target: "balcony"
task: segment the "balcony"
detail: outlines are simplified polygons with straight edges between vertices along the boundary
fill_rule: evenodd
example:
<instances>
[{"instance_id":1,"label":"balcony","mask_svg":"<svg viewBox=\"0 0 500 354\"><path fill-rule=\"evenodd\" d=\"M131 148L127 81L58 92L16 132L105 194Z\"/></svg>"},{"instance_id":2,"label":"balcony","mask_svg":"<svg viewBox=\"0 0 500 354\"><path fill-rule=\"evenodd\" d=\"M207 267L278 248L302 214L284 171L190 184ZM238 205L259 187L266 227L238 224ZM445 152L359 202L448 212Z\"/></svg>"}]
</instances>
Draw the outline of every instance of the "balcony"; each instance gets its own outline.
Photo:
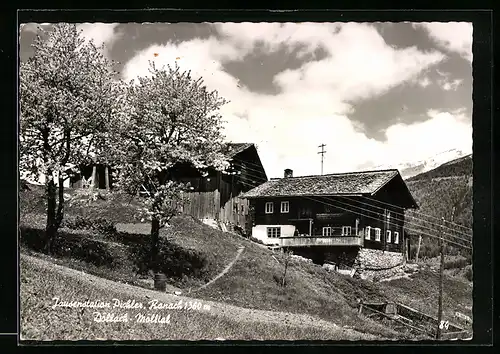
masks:
<instances>
[{"instance_id":1,"label":"balcony","mask_svg":"<svg viewBox=\"0 0 500 354\"><path fill-rule=\"evenodd\" d=\"M293 237L280 237L280 246L285 247L296 247L319 246L353 246L362 247L364 244L364 238L361 236L297 236Z\"/></svg>"}]
</instances>

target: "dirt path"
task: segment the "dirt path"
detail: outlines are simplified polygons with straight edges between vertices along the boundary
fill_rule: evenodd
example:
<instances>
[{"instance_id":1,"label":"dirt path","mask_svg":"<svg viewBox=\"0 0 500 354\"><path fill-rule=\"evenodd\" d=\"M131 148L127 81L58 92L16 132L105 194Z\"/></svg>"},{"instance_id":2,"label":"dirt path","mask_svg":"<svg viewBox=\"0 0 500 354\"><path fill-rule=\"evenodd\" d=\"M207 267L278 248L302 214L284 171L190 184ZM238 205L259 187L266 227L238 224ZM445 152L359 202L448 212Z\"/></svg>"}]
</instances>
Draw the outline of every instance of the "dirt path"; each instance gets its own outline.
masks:
<instances>
[{"instance_id":1,"label":"dirt path","mask_svg":"<svg viewBox=\"0 0 500 354\"><path fill-rule=\"evenodd\" d=\"M216 281L217 280L227 273L233 266L239 258L241 255L245 247L244 246L240 246L234 259L228 264L224 270L211 280L207 283L189 293L193 293L200 290L205 288Z\"/></svg>"},{"instance_id":2,"label":"dirt path","mask_svg":"<svg viewBox=\"0 0 500 354\"><path fill-rule=\"evenodd\" d=\"M249 309L212 301L199 300L191 297L181 296L145 289L122 283L109 280L59 265L31 256L25 254L21 254L21 258L51 272L57 272L70 278L86 283L90 286L98 287L103 290L110 289L121 292L124 297L133 297L139 300L150 301L154 299L164 303L177 303L180 299L184 302L200 302L203 306L208 305L210 306L209 314L223 316L239 322L259 322L271 324L285 324L296 327L320 328L325 330L340 331L346 334L346 338L358 337L359 339L370 340L380 340L381 338L371 335L358 332L354 330L340 327L334 323L320 319L310 315L302 314L295 314L284 312Z\"/></svg>"}]
</instances>

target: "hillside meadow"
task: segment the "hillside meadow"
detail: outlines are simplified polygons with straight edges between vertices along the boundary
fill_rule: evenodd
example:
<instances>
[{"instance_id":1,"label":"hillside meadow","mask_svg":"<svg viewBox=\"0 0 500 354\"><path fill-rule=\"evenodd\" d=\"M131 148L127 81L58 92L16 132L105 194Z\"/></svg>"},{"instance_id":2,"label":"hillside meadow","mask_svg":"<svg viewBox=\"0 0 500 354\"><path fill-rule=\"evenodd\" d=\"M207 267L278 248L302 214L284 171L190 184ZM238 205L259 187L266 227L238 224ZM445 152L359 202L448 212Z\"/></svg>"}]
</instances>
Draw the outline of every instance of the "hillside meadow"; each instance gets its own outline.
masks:
<instances>
[{"instance_id":1,"label":"hillside meadow","mask_svg":"<svg viewBox=\"0 0 500 354\"><path fill-rule=\"evenodd\" d=\"M382 301L391 299L416 306L423 311L433 313L437 307L437 286L429 288L425 283L433 280L431 274L416 274L411 278L386 283L372 283L329 272L316 265L293 260L288 269L285 288L279 285L284 268L280 260L280 255L247 239L211 228L188 216L174 217L169 227L164 228L161 233L161 249L163 269L168 277L168 292L179 291L183 294L201 299L217 301L247 308L288 312L294 314L309 314L337 324L342 327L385 338L418 338L414 333L401 333L371 320L357 315L358 300L369 301ZM133 216L135 208L134 201L115 202L118 197L105 196L86 208L68 206L66 220L55 243L55 253L49 257L37 247L37 242L43 234L44 220L43 190L34 188L21 192L21 241L22 253L34 255L39 258L108 279L152 290L152 278L145 265L147 257L149 224L134 222ZM451 317L456 309L469 313L466 306L471 306L471 288L465 283L450 278L450 287L445 288L446 298L445 313ZM244 247L241 257L225 275L206 288L198 289L215 277L233 260L239 247ZM456 289L460 289L459 296L455 297Z\"/></svg>"}]
</instances>

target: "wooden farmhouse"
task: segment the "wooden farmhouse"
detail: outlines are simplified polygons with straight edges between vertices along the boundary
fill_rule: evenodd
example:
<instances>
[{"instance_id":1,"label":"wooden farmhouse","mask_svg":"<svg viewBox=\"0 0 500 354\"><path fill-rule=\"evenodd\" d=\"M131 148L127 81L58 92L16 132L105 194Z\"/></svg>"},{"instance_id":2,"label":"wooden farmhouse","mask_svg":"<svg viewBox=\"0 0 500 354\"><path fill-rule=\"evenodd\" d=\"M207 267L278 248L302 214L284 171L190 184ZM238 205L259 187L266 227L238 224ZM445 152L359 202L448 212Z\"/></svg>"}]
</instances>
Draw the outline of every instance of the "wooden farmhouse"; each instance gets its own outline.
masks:
<instances>
[{"instance_id":1,"label":"wooden farmhouse","mask_svg":"<svg viewBox=\"0 0 500 354\"><path fill-rule=\"evenodd\" d=\"M250 201L252 232L252 236L266 244L273 244L292 249L309 248L339 247L343 249L356 248L368 248L401 253L405 241L404 232L404 209L418 209L417 204L399 173L396 169L298 177L293 177L292 170L286 169L284 178L272 179L242 195Z\"/></svg>"},{"instance_id":2,"label":"wooden farmhouse","mask_svg":"<svg viewBox=\"0 0 500 354\"><path fill-rule=\"evenodd\" d=\"M192 190L184 196L190 201L184 206L183 212L199 219L214 219L225 223L237 225L244 229L248 213L248 201L240 198L239 195L268 180L255 145L251 143L228 143L226 150L226 156L230 164L230 168L221 172L209 167L203 174L193 167L187 164L178 164L168 172L169 179L189 183ZM87 183L91 186L101 189L110 189L113 185L111 167L103 165L81 167L81 174L72 178L70 182L71 187L76 188L80 187Z\"/></svg>"}]
</instances>

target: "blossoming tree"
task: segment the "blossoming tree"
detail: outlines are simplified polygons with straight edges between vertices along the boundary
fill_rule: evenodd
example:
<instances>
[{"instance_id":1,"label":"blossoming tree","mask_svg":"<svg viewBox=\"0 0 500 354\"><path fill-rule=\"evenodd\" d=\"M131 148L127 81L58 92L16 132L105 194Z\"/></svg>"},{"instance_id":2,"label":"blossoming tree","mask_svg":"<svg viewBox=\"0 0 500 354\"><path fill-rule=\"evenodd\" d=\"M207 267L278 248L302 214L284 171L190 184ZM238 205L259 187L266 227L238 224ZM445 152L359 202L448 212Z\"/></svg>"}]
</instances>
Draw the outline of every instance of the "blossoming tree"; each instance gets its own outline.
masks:
<instances>
[{"instance_id":1,"label":"blossoming tree","mask_svg":"<svg viewBox=\"0 0 500 354\"><path fill-rule=\"evenodd\" d=\"M157 258L158 254L159 232L178 211L183 202L182 193L188 185L171 180L169 173L177 163L187 163L203 173L209 167L221 170L228 166L223 153L224 143L222 120L218 109L227 102L218 95L217 91L208 91L201 79L194 79L189 72L181 71L178 66L158 68L151 61L148 75L130 83L127 96L128 112L119 125L119 133L114 135L117 140L112 144L117 168L116 187L133 195L143 195L145 204L142 215L151 221L151 269L158 271Z\"/></svg>"},{"instance_id":2,"label":"blossoming tree","mask_svg":"<svg viewBox=\"0 0 500 354\"><path fill-rule=\"evenodd\" d=\"M33 44L34 55L20 65L20 169L35 178L44 174L47 200L46 249L50 254L51 244L63 219L64 213L64 180L77 170L82 163L89 162L92 156L97 157L104 146L114 118L119 114L121 105L125 97L121 92L123 87L117 80L110 61L105 58L100 48L96 47L92 41L86 41L82 34L74 24L54 24L50 30L42 31L42 36L38 35Z\"/></svg>"}]
</instances>

